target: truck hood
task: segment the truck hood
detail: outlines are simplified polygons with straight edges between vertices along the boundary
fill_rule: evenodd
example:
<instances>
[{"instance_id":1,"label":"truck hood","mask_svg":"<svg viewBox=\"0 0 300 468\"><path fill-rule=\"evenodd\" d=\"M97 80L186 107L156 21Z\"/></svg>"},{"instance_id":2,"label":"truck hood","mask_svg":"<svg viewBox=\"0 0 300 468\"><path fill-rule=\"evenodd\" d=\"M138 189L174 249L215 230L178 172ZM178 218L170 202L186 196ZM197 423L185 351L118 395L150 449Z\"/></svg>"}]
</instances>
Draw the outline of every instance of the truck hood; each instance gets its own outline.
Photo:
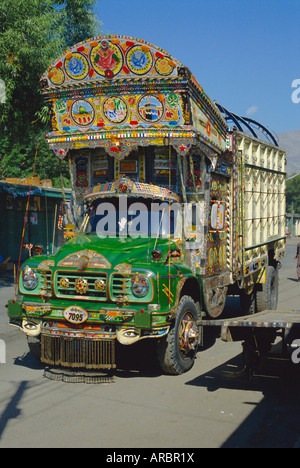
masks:
<instances>
[{"instance_id":1,"label":"truck hood","mask_svg":"<svg viewBox=\"0 0 300 468\"><path fill-rule=\"evenodd\" d=\"M159 249L162 253L162 257L161 261L166 261L169 250L178 248L174 241L169 242L169 239L141 238L107 238L101 239L96 235L92 235L78 234L75 238L71 240L60 249L57 254L51 257L55 262L55 265L58 266L67 261L75 260L85 253L93 262L92 258L97 259L98 253L98 262L107 261L110 265L105 268L113 268L120 264L126 263L132 266L149 266L153 262L151 254L154 249Z\"/></svg>"}]
</instances>

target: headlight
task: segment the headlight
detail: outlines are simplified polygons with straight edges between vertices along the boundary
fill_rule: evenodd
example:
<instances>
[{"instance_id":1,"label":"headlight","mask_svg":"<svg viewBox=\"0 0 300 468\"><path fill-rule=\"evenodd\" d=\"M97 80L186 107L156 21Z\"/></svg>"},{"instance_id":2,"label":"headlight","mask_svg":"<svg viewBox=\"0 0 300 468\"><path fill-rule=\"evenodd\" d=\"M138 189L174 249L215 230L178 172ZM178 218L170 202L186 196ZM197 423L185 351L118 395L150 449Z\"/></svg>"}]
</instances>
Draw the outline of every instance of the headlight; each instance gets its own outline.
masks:
<instances>
[{"instance_id":1,"label":"headlight","mask_svg":"<svg viewBox=\"0 0 300 468\"><path fill-rule=\"evenodd\" d=\"M149 290L149 284L148 280L145 277L137 275L132 279L132 287L131 285L132 292L135 296L140 298L146 296Z\"/></svg>"},{"instance_id":2,"label":"headlight","mask_svg":"<svg viewBox=\"0 0 300 468\"><path fill-rule=\"evenodd\" d=\"M37 287L38 283L38 278L36 274L34 273L32 269L27 266L24 268L22 276L23 280L23 286L28 290L33 290Z\"/></svg>"}]
</instances>

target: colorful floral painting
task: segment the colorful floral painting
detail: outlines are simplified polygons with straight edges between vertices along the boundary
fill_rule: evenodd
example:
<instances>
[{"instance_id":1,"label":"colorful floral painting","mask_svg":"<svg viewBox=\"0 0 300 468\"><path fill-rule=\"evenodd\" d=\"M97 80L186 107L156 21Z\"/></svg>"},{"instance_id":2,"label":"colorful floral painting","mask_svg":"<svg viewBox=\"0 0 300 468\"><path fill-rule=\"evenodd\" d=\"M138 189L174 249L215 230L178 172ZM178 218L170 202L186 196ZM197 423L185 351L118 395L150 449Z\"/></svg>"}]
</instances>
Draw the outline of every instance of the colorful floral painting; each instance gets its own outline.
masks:
<instances>
[{"instance_id":1,"label":"colorful floral painting","mask_svg":"<svg viewBox=\"0 0 300 468\"><path fill-rule=\"evenodd\" d=\"M127 118L128 114L128 110L126 102L122 99L118 97L111 97L107 99L106 99L103 104L103 114L106 118L108 120L113 123L117 123L118 124L124 122Z\"/></svg>"},{"instance_id":2,"label":"colorful floral painting","mask_svg":"<svg viewBox=\"0 0 300 468\"><path fill-rule=\"evenodd\" d=\"M149 72L152 68L153 60L150 50L143 50L143 48L139 46L134 46L128 51L127 56L127 66L134 74L143 75Z\"/></svg>"},{"instance_id":3,"label":"colorful floral painting","mask_svg":"<svg viewBox=\"0 0 300 468\"><path fill-rule=\"evenodd\" d=\"M96 72L103 76L110 78L119 73L122 68L123 64L123 59L122 54L119 48L115 45L106 40L102 40L97 46L92 49L91 54L91 61Z\"/></svg>"},{"instance_id":4,"label":"colorful floral painting","mask_svg":"<svg viewBox=\"0 0 300 468\"><path fill-rule=\"evenodd\" d=\"M73 53L69 58L66 58L65 63L65 69L67 74L70 78L77 79L83 79L87 76L89 68L88 62L86 58L81 54L77 53Z\"/></svg>"},{"instance_id":5,"label":"colorful floral painting","mask_svg":"<svg viewBox=\"0 0 300 468\"><path fill-rule=\"evenodd\" d=\"M161 125L172 127L176 125L183 125L183 115L180 97L174 94L151 94L132 95L91 97L84 99L77 99L74 101L66 99L59 99L54 102L55 120L53 124L56 130L60 132L77 130L75 128L88 128L93 131L98 131L103 128L115 126L120 127L128 126L136 128L141 127L146 128L150 126Z\"/></svg>"}]
</instances>

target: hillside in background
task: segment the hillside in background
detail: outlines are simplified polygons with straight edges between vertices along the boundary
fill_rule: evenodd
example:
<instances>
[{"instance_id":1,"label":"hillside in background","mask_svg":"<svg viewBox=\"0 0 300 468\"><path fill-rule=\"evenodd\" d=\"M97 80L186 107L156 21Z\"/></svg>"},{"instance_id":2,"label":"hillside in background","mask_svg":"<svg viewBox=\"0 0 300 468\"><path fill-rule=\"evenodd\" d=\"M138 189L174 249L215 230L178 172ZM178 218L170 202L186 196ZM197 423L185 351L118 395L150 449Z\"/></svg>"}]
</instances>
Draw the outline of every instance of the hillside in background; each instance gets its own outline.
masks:
<instances>
[{"instance_id":1,"label":"hillside in background","mask_svg":"<svg viewBox=\"0 0 300 468\"><path fill-rule=\"evenodd\" d=\"M278 135L279 141L279 146L287 151L287 174L295 173L295 172L300 174L300 129L298 130L294 130L282 133Z\"/></svg>"}]
</instances>

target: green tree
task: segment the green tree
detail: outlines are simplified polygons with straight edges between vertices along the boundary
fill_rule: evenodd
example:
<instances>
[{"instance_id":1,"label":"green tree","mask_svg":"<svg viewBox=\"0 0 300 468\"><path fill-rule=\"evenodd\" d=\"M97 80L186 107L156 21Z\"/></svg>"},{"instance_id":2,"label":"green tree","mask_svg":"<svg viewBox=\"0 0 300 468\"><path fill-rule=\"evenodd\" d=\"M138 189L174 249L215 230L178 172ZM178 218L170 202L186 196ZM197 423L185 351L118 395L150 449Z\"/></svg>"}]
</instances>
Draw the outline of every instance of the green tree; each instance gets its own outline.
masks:
<instances>
[{"instance_id":1,"label":"green tree","mask_svg":"<svg viewBox=\"0 0 300 468\"><path fill-rule=\"evenodd\" d=\"M55 2L58 7L60 12L63 12L64 16L63 32L66 48L68 48L86 39L98 34L101 24L97 19L94 13L94 9L96 4L96 0L56 0Z\"/></svg>"},{"instance_id":2,"label":"green tree","mask_svg":"<svg viewBox=\"0 0 300 468\"><path fill-rule=\"evenodd\" d=\"M60 27L61 14L55 15L55 7L46 1L36 0L28 0L24 2L20 0L1 0L0 13L0 78L4 81L6 90L6 103L1 105L0 124L1 136L12 143L24 140L31 130L35 114L41 107L42 99L39 89L39 81L41 74L47 67L53 56L59 53L64 44L61 25Z\"/></svg>"},{"instance_id":3,"label":"green tree","mask_svg":"<svg viewBox=\"0 0 300 468\"><path fill-rule=\"evenodd\" d=\"M48 114L41 92L39 80L44 72L52 62L70 46L72 41L78 42L93 36L100 34L99 25L93 12L95 0L0 0L0 78L5 85L5 102L1 101L0 106L0 178L11 177L25 177L31 175L37 139L41 140L36 167L36 173L42 177L55 179L59 175L58 162L48 148L42 136L50 130ZM63 164L64 176L68 175L68 168Z\"/></svg>"},{"instance_id":4,"label":"green tree","mask_svg":"<svg viewBox=\"0 0 300 468\"><path fill-rule=\"evenodd\" d=\"M291 213L293 209L294 213L300 213L300 175L296 177L295 177L290 180L287 181L286 186L287 211L287 212Z\"/></svg>"}]
</instances>

